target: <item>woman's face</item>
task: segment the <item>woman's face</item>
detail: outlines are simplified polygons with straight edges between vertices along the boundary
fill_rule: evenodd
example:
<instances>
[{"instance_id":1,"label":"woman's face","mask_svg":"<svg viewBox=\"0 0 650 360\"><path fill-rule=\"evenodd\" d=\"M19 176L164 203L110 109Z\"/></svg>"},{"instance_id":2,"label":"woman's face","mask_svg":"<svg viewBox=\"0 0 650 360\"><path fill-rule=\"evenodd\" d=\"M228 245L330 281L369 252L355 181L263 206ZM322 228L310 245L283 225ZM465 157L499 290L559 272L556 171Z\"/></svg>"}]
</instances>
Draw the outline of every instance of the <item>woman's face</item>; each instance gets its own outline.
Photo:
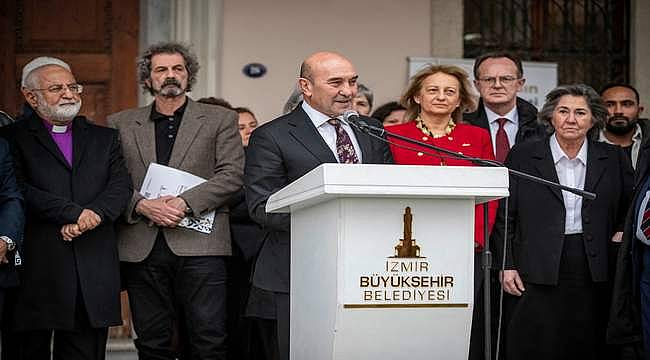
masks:
<instances>
[{"instance_id":1,"label":"woman's face","mask_svg":"<svg viewBox=\"0 0 650 360\"><path fill-rule=\"evenodd\" d=\"M248 146L249 139L251 134L258 124L257 121L253 115L247 112L238 113L239 117L238 121L239 125L239 130L242 140L242 142L244 147Z\"/></svg>"},{"instance_id":2,"label":"woman's face","mask_svg":"<svg viewBox=\"0 0 650 360\"><path fill-rule=\"evenodd\" d=\"M553 112L551 120L552 126L554 127L557 139L561 141L570 142L584 139L589 129L593 126L592 117L592 113L584 97L583 96L563 95L560 99Z\"/></svg>"},{"instance_id":3,"label":"woman's face","mask_svg":"<svg viewBox=\"0 0 650 360\"><path fill-rule=\"evenodd\" d=\"M383 125L384 127L402 124L406 122L405 116L406 114L406 110L393 110L383 121Z\"/></svg>"},{"instance_id":4,"label":"woman's face","mask_svg":"<svg viewBox=\"0 0 650 360\"><path fill-rule=\"evenodd\" d=\"M460 83L456 77L440 72L438 72L425 78L418 93L414 97L415 102L419 104L421 108L421 112L430 115L440 116L443 115L451 115L456 108L460 105Z\"/></svg>"},{"instance_id":5,"label":"woman's face","mask_svg":"<svg viewBox=\"0 0 650 360\"><path fill-rule=\"evenodd\" d=\"M359 94L354 98L353 99L352 104L352 108L361 115L366 116L368 116L371 110L369 101L368 100L365 95Z\"/></svg>"}]
</instances>

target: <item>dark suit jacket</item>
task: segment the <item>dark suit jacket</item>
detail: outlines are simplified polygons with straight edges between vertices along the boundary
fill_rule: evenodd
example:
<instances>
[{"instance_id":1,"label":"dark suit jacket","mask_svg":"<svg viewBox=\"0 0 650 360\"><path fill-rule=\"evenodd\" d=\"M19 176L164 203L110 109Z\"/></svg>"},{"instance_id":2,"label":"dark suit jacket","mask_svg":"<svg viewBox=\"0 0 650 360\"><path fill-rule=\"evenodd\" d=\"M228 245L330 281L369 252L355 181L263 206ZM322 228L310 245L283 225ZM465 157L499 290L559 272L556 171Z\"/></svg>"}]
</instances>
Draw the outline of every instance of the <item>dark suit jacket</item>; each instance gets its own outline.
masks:
<instances>
[{"instance_id":1,"label":"dark suit jacket","mask_svg":"<svg viewBox=\"0 0 650 360\"><path fill-rule=\"evenodd\" d=\"M250 261L256 256L260 249L264 238L264 233L260 225L251 219L245 199L245 193L242 187L233 197L229 205L230 209L230 228L233 247L233 256L239 256L246 262Z\"/></svg>"},{"instance_id":2,"label":"dark suit jacket","mask_svg":"<svg viewBox=\"0 0 650 360\"><path fill-rule=\"evenodd\" d=\"M0 236L9 236L16 244L18 250L22 242L24 221L23 198L17 186L11 154L8 143L3 139L0 138ZM11 252L7 252L6 256L9 262L6 264L0 264L0 289L18 285L18 279L14 265L14 261L15 250Z\"/></svg>"},{"instance_id":3,"label":"dark suit jacket","mask_svg":"<svg viewBox=\"0 0 650 360\"><path fill-rule=\"evenodd\" d=\"M516 135L515 143L519 143L524 141L542 139L547 136L547 132L548 128L537 121L537 108L528 102L521 98L517 97L516 104L518 116L518 122L519 128ZM464 114L464 121L476 126L482 127L490 132L490 128L482 99L479 99L479 103L476 111L471 113Z\"/></svg>"},{"instance_id":4,"label":"dark suit jacket","mask_svg":"<svg viewBox=\"0 0 650 360\"><path fill-rule=\"evenodd\" d=\"M14 119L6 113L2 111L0 111L0 127L12 124L14 121Z\"/></svg>"},{"instance_id":5,"label":"dark suit jacket","mask_svg":"<svg viewBox=\"0 0 650 360\"><path fill-rule=\"evenodd\" d=\"M642 253L636 235L636 228L637 222L634 216L636 203L640 196L644 196L641 192L644 183L650 174L650 142L645 142L640 149L634 183L634 194L625 220L623 240L619 250L613 284L612 303L607 332L607 342L616 344L631 343L642 340L640 300L639 286L640 272L642 265Z\"/></svg>"},{"instance_id":6,"label":"dark suit jacket","mask_svg":"<svg viewBox=\"0 0 650 360\"><path fill-rule=\"evenodd\" d=\"M323 163L337 163L336 158L300 105L295 110L260 127L253 132L248 148L245 170L245 184L247 204L252 218L265 229L265 239L257 259L253 277L253 285L263 289L278 292L289 292L290 238L290 214L266 214L265 207L269 196ZM362 152L362 163L392 163L392 155L387 144L355 129L355 134ZM365 121L374 126L381 127L380 123L374 119L362 117Z\"/></svg>"},{"instance_id":7,"label":"dark suit jacket","mask_svg":"<svg viewBox=\"0 0 650 360\"><path fill-rule=\"evenodd\" d=\"M557 283L564 238L565 210L561 191L552 189L548 186L511 176L509 189L508 240L506 269L517 269L523 281L536 284L553 285ZM593 200L582 199L582 220L584 244L593 281L601 282L607 280L609 267L608 260L612 236L618 231L622 231L624 219L631 195L633 173L629 159L619 147L597 142L588 142L587 166L584 189L597 194L597 198ZM509 152L506 162L507 167L555 182L558 180L549 144L549 137L543 140L518 144ZM504 207L500 207L493 236L497 258L501 257L503 246Z\"/></svg>"},{"instance_id":8,"label":"dark suit jacket","mask_svg":"<svg viewBox=\"0 0 650 360\"><path fill-rule=\"evenodd\" d=\"M26 205L26 221L22 255L23 261L14 314L18 329L72 329L75 317L75 301L83 301L77 294L81 293L92 327L102 327L121 324L119 263L113 222L117 219L130 197L132 187L121 153L117 131L91 124L83 116L73 119L73 165L68 164L39 117L35 115L13 125L10 132L18 182L23 191ZM62 225L75 223L84 208L92 209L103 219L100 225L69 242L63 240L60 231Z\"/></svg>"}]
</instances>

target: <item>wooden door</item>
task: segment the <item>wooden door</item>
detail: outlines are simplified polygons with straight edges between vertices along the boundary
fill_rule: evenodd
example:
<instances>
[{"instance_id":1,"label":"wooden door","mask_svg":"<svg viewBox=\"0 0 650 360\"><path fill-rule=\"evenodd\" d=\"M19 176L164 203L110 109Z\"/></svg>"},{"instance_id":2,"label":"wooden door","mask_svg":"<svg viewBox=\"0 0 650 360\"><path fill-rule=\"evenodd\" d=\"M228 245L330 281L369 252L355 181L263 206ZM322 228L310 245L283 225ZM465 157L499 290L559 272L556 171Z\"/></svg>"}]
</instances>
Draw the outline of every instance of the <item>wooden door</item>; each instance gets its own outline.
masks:
<instances>
[{"instance_id":1,"label":"wooden door","mask_svg":"<svg viewBox=\"0 0 650 360\"><path fill-rule=\"evenodd\" d=\"M135 61L138 48L139 0L88 0L84 1L64 0L0 0L0 78L0 109L15 116L20 110L24 101L20 89L22 67L33 58L40 56L55 56L69 63L78 82L84 86L81 114L99 124L105 124L106 115L137 105L137 90ZM130 320L126 295L122 295L122 315L125 325L111 329L111 337L128 337L130 333Z\"/></svg>"},{"instance_id":2,"label":"wooden door","mask_svg":"<svg viewBox=\"0 0 650 360\"><path fill-rule=\"evenodd\" d=\"M97 123L105 124L106 115L137 105L137 91L135 61L138 49L139 2L131 0L89 0L85 1L63 0L2 0L0 4L0 56L0 78L3 82L0 98L0 108L13 115L19 112L23 102L20 85L22 67L33 58L44 55L58 57L69 63L78 82L84 85L83 102L81 113Z\"/></svg>"}]
</instances>

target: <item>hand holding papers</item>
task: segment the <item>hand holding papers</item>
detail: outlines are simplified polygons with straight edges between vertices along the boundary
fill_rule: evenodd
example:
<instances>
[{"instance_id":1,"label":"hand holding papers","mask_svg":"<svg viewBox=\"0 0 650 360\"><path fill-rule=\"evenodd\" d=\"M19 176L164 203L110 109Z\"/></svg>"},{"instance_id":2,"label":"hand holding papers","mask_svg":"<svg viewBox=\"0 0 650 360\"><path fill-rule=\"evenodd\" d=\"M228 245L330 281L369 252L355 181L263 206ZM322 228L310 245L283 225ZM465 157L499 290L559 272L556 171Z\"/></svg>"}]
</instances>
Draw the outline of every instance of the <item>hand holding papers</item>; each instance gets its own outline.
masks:
<instances>
[{"instance_id":1,"label":"hand holding papers","mask_svg":"<svg viewBox=\"0 0 650 360\"><path fill-rule=\"evenodd\" d=\"M206 181L205 179L183 171L173 168L154 163L150 163L140 191L140 194L147 199L157 199L166 196L177 196L183 192ZM215 215L215 210L200 216L196 214L192 217L184 217L177 226L192 229L204 233L211 233Z\"/></svg>"},{"instance_id":2,"label":"hand holding papers","mask_svg":"<svg viewBox=\"0 0 650 360\"><path fill-rule=\"evenodd\" d=\"M185 211L176 207L172 204L172 200L178 199L179 200L183 200L177 196L165 195L154 199L144 199L138 202L135 209L137 213L146 217L150 220L150 227L154 224L165 227L176 227L186 215Z\"/></svg>"}]
</instances>

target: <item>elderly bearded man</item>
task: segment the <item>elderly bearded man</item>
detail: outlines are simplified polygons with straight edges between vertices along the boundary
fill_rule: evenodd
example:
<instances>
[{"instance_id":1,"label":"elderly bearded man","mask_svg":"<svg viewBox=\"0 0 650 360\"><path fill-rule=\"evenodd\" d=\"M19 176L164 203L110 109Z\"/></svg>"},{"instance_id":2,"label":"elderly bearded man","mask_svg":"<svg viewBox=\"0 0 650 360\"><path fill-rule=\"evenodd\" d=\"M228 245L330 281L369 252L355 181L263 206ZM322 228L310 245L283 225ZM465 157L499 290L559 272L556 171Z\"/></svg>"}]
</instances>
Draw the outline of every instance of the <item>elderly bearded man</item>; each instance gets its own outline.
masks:
<instances>
[{"instance_id":1,"label":"elderly bearded man","mask_svg":"<svg viewBox=\"0 0 650 360\"><path fill-rule=\"evenodd\" d=\"M34 112L31 116L10 126L5 134L12 144L17 179L25 197L26 217L22 254L23 265L20 271L20 285L17 290L13 316L16 339L12 344L21 359L50 359L52 347L53 359L104 359L108 327L121 324L119 264L113 223L126 206L132 187L121 153L117 131L94 125L85 118L77 115L81 106L82 85L78 84L68 65L55 58L36 58L25 67L27 71L22 93Z\"/></svg>"}]
</instances>

